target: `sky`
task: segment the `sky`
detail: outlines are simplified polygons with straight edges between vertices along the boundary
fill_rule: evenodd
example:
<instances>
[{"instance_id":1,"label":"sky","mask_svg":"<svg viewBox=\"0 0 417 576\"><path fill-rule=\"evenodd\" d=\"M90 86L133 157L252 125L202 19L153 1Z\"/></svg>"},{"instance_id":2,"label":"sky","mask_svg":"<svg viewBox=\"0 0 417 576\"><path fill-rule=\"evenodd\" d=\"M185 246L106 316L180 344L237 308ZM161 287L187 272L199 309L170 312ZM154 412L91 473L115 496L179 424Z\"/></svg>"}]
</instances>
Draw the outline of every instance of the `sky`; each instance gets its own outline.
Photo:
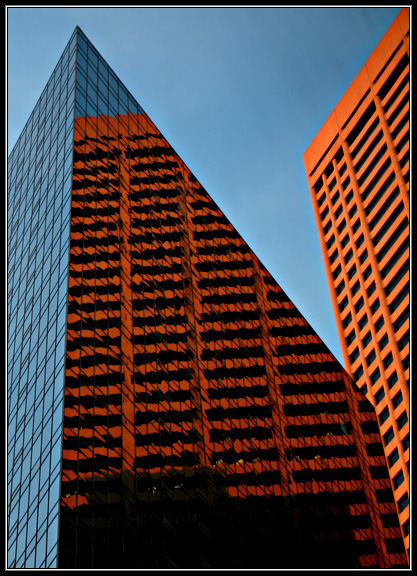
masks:
<instances>
[{"instance_id":1,"label":"sky","mask_svg":"<svg viewBox=\"0 0 417 576\"><path fill-rule=\"evenodd\" d=\"M80 27L250 247L339 361L343 362L303 160L303 154L399 12L402 7L212 7L206 6L184 7L110 7L6 7L8 147L11 151L76 26Z\"/></svg>"}]
</instances>

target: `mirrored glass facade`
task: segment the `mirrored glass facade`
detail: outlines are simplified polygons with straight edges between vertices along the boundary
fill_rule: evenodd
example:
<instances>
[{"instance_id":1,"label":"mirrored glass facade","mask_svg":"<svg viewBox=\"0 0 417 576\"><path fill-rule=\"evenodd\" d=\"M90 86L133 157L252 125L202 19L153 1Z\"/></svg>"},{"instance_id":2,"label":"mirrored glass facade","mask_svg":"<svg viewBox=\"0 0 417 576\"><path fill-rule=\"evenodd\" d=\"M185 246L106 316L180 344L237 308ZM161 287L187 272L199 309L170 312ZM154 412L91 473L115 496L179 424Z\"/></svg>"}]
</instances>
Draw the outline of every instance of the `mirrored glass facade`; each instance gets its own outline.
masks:
<instances>
[{"instance_id":1,"label":"mirrored glass facade","mask_svg":"<svg viewBox=\"0 0 417 576\"><path fill-rule=\"evenodd\" d=\"M9 158L8 187L8 292L8 471L9 539L8 562L9 567L35 566L46 568L57 564L58 513L62 440L63 389L65 356L72 165L76 45L76 37L74 33Z\"/></svg>"},{"instance_id":2,"label":"mirrored glass facade","mask_svg":"<svg viewBox=\"0 0 417 576\"><path fill-rule=\"evenodd\" d=\"M406 559L376 418L373 408L193 175L78 28L76 87L70 100L76 108L71 125L70 180L67 211L65 266L65 313L61 372L55 371L54 387L60 395L59 449L55 462L60 479L59 526L56 566L69 569L108 568L306 568L405 567ZM19 364L24 341L17 350Z\"/></svg>"}]
</instances>

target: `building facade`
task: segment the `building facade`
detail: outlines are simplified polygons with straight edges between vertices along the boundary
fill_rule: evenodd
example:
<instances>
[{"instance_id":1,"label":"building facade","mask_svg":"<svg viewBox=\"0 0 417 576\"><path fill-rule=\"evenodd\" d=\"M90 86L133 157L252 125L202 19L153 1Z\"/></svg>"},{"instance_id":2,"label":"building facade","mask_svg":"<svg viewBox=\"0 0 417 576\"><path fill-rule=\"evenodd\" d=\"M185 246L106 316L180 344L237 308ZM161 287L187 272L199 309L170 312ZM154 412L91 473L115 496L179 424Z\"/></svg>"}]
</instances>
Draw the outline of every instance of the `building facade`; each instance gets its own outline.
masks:
<instances>
[{"instance_id":1,"label":"building facade","mask_svg":"<svg viewBox=\"0 0 417 576\"><path fill-rule=\"evenodd\" d=\"M403 8L305 153L304 159L345 366L361 389L375 406L406 547L409 548L409 153L409 8Z\"/></svg>"},{"instance_id":2,"label":"building facade","mask_svg":"<svg viewBox=\"0 0 417 576\"><path fill-rule=\"evenodd\" d=\"M76 29L9 159L10 284L9 325L9 568L271 568L406 567L407 561L376 418L372 406L316 334L79 28Z\"/></svg>"}]
</instances>

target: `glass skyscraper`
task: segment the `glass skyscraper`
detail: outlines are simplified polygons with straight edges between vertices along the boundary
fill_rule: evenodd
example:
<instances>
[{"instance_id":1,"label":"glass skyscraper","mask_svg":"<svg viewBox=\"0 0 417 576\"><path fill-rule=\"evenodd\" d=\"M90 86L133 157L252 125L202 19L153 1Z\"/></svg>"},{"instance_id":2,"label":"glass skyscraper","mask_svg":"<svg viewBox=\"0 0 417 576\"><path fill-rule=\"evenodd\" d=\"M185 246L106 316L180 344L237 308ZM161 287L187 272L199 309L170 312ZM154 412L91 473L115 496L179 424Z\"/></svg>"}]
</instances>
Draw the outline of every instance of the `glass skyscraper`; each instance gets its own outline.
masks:
<instances>
[{"instance_id":1,"label":"glass skyscraper","mask_svg":"<svg viewBox=\"0 0 417 576\"><path fill-rule=\"evenodd\" d=\"M9 468L9 568L305 568L406 567L407 563L374 409L316 334L78 27L77 27L9 159Z\"/></svg>"}]
</instances>

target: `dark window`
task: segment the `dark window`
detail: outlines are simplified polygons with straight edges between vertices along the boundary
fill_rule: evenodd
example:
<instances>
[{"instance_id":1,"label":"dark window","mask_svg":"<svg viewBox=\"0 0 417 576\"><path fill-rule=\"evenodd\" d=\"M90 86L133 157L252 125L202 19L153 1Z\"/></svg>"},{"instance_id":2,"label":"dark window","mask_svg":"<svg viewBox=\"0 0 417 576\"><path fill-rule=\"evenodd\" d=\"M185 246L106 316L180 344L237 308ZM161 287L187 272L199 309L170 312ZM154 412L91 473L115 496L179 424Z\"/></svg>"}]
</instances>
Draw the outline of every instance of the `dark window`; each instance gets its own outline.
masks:
<instances>
[{"instance_id":1,"label":"dark window","mask_svg":"<svg viewBox=\"0 0 417 576\"><path fill-rule=\"evenodd\" d=\"M378 381L378 380L380 377L380 371L378 366L375 371L372 374L370 378L373 385L374 384Z\"/></svg>"},{"instance_id":2,"label":"dark window","mask_svg":"<svg viewBox=\"0 0 417 576\"><path fill-rule=\"evenodd\" d=\"M371 342L372 338L371 332L369 330L363 338L363 345L365 349L370 342Z\"/></svg>"},{"instance_id":3,"label":"dark window","mask_svg":"<svg viewBox=\"0 0 417 576\"><path fill-rule=\"evenodd\" d=\"M376 299L371 306L371 310L372 314L376 314L374 313L379 309L380 305L380 301L377 299Z\"/></svg>"},{"instance_id":4,"label":"dark window","mask_svg":"<svg viewBox=\"0 0 417 576\"><path fill-rule=\"evenodd\" d=\"M368 253L366 249L365 249L362 254L361 254L359 259L362 265L365 262L368 257Z\"/></svg>"},{"instance_id":5,"label":"dark window","mask_svg":"<svg viewBox=\"0 0 417 576\"><path fill-rule=\"evenodd\" d=\"M394 408L397 408L403 401L403 397L401 391L400 391L393 397L392 401Z\"/></svg>"},{"instance_id":6,"label":"dark window","mask_svg":"<svg viewBox=\"0 0 417 576\"><path fill-rule=\"evenodd\" d=\"M379 345L381 351L386 345L387 345L389 340L387 334L384 334L384 335L379 342Z\"/></svg>"},{"instance_id":7,"label":"dark window","mask_svg":"<svg viewBox=\"0 0 417 576\"><path fill-rule=\"evenodd\" d=\"M351 248L347 253L344 258L346 265L349 262L353 255L353 252Z\"/></svg>"},{"instance_id":8,"label":"dark window","mask_svg":"<svg viewBox=\"0 0 417 576\"><path fill-rule=\"evenodd\" d=\"M385 407L378 416L380 423L381 426L388 418L390 413L388 407Z\"/></svg>"},{"instance_id":9,"label":"dark window","mask_svg":"<svg viewBox=\"0 0 417 576\"><path fill-rule=\"evenodd\" d=\"M385 392L383 387L381 386L377 391L374 396L375 401L377 405L380 403L385 396Z\"/></svg>"},{"instance_id":10,"label":"dark window","mask_svg":"<svg viewBox=\"0 0 417 576\"><path fill-rule=\"evenodd\" d=\"M366 324L367 324L368 320L367 316L365 313L364 316L358 321L358 325L360 329L363 329Z\"/></svg>"},{"instance_id":11,"label":"dark window","mask_svg":"<svg viewBox=\"0 0 417 576\"><path fill-rule=\"evenodd\" d=\"M356 381L360 379L364 372L362 366L361 366L355 371L354 376L354 378Z\"/></svg>"},{"instance_id":12,"label":"dark window","mask_svg":"<svg viewBox=\"0 0 417 576\"><path fill-rule=\"evenodd\" d=\"M383 436L383 441L385 446L386 446L393 440L394 436L394 432L392 427L391 426Z\"/></svg>"},{"instance_id":13,"label":"dark window","mask_svg":"<svg viewBox=\"0 0 417 576\"><path fill-rule=\"evenodd\" d=\"M349 236L347 233L341 241L340 242L343 249L347 244L349 241Z\"/></svg>"},{"instance_id":14,"label":"dark window","mask_svg":"<svg viewBox=\"0 0 417 576\"><path fill-rule=\"evenodd\" d=\"M341 311L343 311L346 307L348 303L348 299L346 295L339 305L340 312Z\"/></svg>"},{"instance_id":15,"label":"dark window","mask_svg":"<svg viewBox=\"0 0 417 576\"><path fill-rule=\"evenodd\" d=\"M390 364L392 363L393 359L392 353L390 351L387 356L383 359L384 368L387 369Z\"/></svg>"},{"instance_id":16,"label":"dark window","mask_svg":"<svg viewBox=\"0 0 417 576\"><path fill-rule=\"evenodd\" d=\"M371 274L372 270L370 264L363 273L364 278L365 280L369 278Z\"/></svg>"},{"instance_id":17,"label":"dark window","mask_svg":"<svg viewBox=\"0 0 417 576\"><path fill-rule=\"evenodd\" d=\"M384 323L383 317L382 316L377 320L376 320L375 324L375 328L377 332L383 327Z\"/></svg>"},{"instance_id":18,"label":"dark window","mask_svg":"<svg viewBox=\"0 0 417 576\"><path fill-rule=\"evenodd\" d=\"M358 280L353 286L351 289L352 295L352 296L356 294L358 291L360 287L360 284Z\"/></svg>"},{"instance_id":19,"label":"dark window","mask_svg":"<svg viewBox=\"0 0 417 576\"><path fill-rule=\"evenodd\" d=\"M371 350L371 351L366 358L366 359L368 366L370 366L376 358L376 355L375 350Z\"/></svg>"},{"instance_id":20,"label":"dark window","mask_svg":"<svg viewBox=\"0 0 417 576\"><path fill-rule=\"evenodd\" d=\"M393 480L393 484L395 490L396 489L404 482L404 476L402 470L401 470L394 476Z\"/></svg>"},{"instance_id":21,"label":"dark window","mask_svg":"<svg viewBox=\"0 0 417 576\"><path fill-rule=\"evenodd\" d=\"M399 429L403 428L408 421L408 418L405 410L398 418L397 421Z\"/></svg>"},{"instance_id":22,"label":"dark window","mask_svg":"<svg viewBox=\"0 0 417 576\"><path fill-rule=\"evenodd\" d=\"M359 351L357 347L356 347L350 356L350 360L352 364L353 364L355 360L359 357Z\"/></svg>"},{"instance_id":23,"label":"dark window","mask_svg":"<svg viewBox=\"0 0 417 576\"><path fill-rule=\"evenodd\" d=\"M390 454L387 459L389 467L391 467L398 461L399 457L399 453L397 448L395 448Z\"/></svg>"},{"instance_id":24,"label":"dark window","mask_svg":"<svg viewBox=\"0 0 417 576\"><path fill-rule=\"evenodd\" d=\"M340 294L343 290L345 287L345 283L343 279L335 289L337 295L341 295Z\"/></svg>"},{"instance_id":25,"label":"dark window","mask_svg":"<svg viewBox=\"0 0 417 576\"><path fill-rule=\"evenodd\" d=\"M356 336L355 332L353 329L346 338L346 342L348 346L355 340Z\"/></svg>"},{"instance_id":26,"label":"dark window","mask_svg":"<svg viewBox=\"0 0 417 576\"><path fill-rule=\"evenodd\" d=\"M388 381L389 388L392 388L398 380L398 377L396 372L395 372L388 378L387 382Z\"/></svg>"},{"instance_id":27,"label":"dark window","mask_svg":"<svg viewBox=\"0 0 417 576\"><path fill-rule=\"evenodd\" d=\"M400 512L404 510L408 507L409 503L409 499L407 491L398 501L398 505L399 509Z\"/></svg>"},{"instance_id":28,"label":"dark window","mask_svg":"<svg viewBox=\"0 0 417 576\"><path fill-rule=\"evenodd\" d=\"M364 301L363 297L360 297L360 298L356 304L355 305L355 309L357 313L358 313L363 306L364 305Z\"/></svg>"},{"instance_id":29,"label":"dark window","mask_svg":"<svg viewBox=\"0 0 417 576\"><path fill-rule=\"evenodd\" d=\"M409 450L409 434L408 434L403 438L402 443L403 449L405 452L408 448Z\"/></svg>"},{"instance_id":30,"label":"dark window","mask_svg":"<svg viewBox=\"0 0 417 576\"><path fill-rule=\"evenodd\" d=\"M347 274L349 279L352 279L353 277L356 273L357 269L355 263L348 272Z\"/></svg>"},{"instance_id":31,"label":"dark window","mask_svg":"<svg viewBox=\"0 0 417 576\"><path fill-rule=\"evenodd\" d=\"M349 325L352 320L352 316L350 312L342 322L343 323L343 327L345 328Z\"/></svg>"}]
</instances>

